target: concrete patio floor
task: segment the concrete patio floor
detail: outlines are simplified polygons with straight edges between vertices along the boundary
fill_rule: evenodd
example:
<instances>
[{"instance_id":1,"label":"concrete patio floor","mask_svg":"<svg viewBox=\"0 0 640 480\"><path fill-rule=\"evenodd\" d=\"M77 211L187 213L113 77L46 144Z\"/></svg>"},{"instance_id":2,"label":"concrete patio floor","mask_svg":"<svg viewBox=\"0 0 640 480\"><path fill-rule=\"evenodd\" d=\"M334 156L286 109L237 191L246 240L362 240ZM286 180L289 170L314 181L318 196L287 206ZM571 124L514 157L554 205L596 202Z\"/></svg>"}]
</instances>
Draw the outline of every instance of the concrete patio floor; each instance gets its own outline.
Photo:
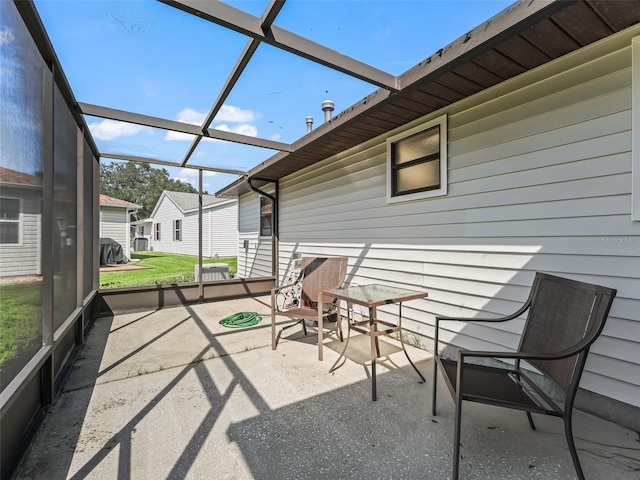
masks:
<instances>
[{"instance_id":1,"label":"concrete patio floor","mask_svg":"<svg viewBox=\"0 0 640 480\"><path fill-rule=\"evenodd\" d=\"M331 375L328 371L342 347L334 334L326 338L323 363L318 361L314 334L304 337L298 327L287 330L276 351L270 347L269 297L259 297L122 315L97 320L62 392L26 454L17 479L266 479L450 479L453 426L453 401L440 381L438 417L431 417L432 360L429 353L411 347L410 355L428 381L421 384L397 344L384 343L378 367L378 402L371 402L367 338L352 338L345 364ZM531 431L523 413L474 404L465 404L463 417L461 479L575 479L575 473L565 441L561 419L535 416L538 431ZM637 433L581 412L574 413L576 442L587 480L640 480L640 445ZM221 327L218 320L240 311L255 311L266 315L257 326L237 329Z\"/></svg>"}]
</instances>

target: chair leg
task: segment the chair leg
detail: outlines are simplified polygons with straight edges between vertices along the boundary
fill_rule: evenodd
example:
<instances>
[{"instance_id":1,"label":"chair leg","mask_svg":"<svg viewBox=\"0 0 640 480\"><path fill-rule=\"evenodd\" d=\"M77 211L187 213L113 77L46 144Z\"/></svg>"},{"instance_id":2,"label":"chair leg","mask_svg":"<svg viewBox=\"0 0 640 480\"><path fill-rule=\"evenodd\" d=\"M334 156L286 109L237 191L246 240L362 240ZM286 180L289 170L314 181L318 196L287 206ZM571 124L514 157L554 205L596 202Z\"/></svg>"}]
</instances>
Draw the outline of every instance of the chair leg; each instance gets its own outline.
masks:
<instances>
[{"instance_id":1,"label":"chair leg","mask_svg":"<svg viewBox=\"0 0 640 480\"><path fill-rule=\"evenodd\" d=\"M437 362L435 357L434 355L433 364L433 378L432 399L432 415L436 417L436 399L437 391L436 393L437 385Z\"/></svg>"},{"instance_id":2,"label":"chair leg","mask_svg":"<svg viewBox=\"0 0 640 480\"><path fill-rule=\"evenodd\" d=\"M565 426L565 433L568 444L569 450L573 461L577 476L578 480L585 480L584 474L581 466L576 447L574 441L572 427L572 408L567 412L565 412L564 420Z\"/></svg>"},{"instance_id":3,"label":"chair leg","mask_svg":"<svg viewBox=\"0 0 640 480\"><path fill-rule=\"evenodd\" d=\"M453 461L452 480L458 480L459 476L460 447L461 427L462 405L462 401L459 395L456 402L455 423L453 453Z\"/></svg>"},{"instance_id":4,"label":"chair leg","mask_svg":"<svg viewBox=\"0 0 640 480\"><path fill-rule=\"evenodd\" d=\"M527 411L528 412L525 412L527 416L529 424L531 429L535 431L536 429L535 425L532 418L531 413Z\"/></svg>"}]
</instances>

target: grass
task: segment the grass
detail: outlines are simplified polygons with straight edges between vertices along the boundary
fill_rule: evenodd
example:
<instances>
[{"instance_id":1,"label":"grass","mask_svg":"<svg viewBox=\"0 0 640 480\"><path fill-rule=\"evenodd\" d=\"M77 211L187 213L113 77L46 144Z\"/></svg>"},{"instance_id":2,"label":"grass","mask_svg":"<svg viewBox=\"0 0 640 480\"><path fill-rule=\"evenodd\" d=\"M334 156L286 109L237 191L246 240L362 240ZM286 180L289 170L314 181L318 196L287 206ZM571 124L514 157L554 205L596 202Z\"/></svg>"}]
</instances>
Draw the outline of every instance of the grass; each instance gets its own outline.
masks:
<instances>
[{"instance_id":1,"label":"grass","mask_svg":"<svg viewBox=\"0 0 640 480\"><path fill-rule=\"evenodd\" d=\"M8 384L42 345L42 281L37 281L6 284L0 284L0 376L2 385Z\"/></svg>"},{"instance_id":2,"label":"grass","mask_svg":"<svg viewBox=\"0 0 640 480\"><path fill-rule=\"evenodd\" d=\"M134 265L147 268L143 269L104 273L100 272L100 289L155 285L162 284L174 284L184 282L190 282L195 280L195 266L199 263L196 256L172 254L157 252L138 252L132 254L132 259L139 259ZM218 263L225 263L229 265L229 272L232 276L237 270L237 257L232 257L213 259L203 259L203 264Z\"/></svg>"}]
</instances>

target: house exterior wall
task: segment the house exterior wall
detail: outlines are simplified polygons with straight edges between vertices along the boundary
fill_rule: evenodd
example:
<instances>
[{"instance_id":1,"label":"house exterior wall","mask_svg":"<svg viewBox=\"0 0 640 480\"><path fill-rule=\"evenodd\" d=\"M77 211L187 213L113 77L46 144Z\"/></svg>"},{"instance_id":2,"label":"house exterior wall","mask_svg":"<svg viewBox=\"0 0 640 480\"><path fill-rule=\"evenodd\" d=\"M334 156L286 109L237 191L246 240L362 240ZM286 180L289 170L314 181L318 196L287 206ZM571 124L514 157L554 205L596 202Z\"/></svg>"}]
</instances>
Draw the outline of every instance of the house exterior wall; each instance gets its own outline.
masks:
<instances>
[{"instance_id":1,"label":"house exterior wall","mask_svg":"<svg viewBox=\"0 0 640 480\"><path fill-rule=\"evenodd\" d=\"M184 212L169 198L165 194L153 217L152 238L153 251L197 256L199 251L198 240L198 210ZM237 256L237 237L238 211L236 201L203 209L203 257L224 257ZM175 220L182 220L182 240L174 240L173 224ZM161 237L159 241L154 238L155 226L158 222L161 226Z\"/></svg>"},{"instance_id":2,"label":"house exterior wall","mask_svg":"<svg viewBox=\"0 0 640 480\"><path fill-rule=\"evenodd\" d=\"M208 250L208 257L237 257L238 253L238 212L237 201L216 206L203 213L203 230L204 228L204 217L207 217L207 229L209 233L209 240L205 248Z\"/></svg>"},{"instance_id":3,"label":"house exterior wall","mask_svg":"<svg viewBox=\"0 0 640 480\"><path fill-rule=\"evenodd\" d=\"M346 255L350 257L347 281L360 284L379 282L427 290L430 297L405 304L403 326L432 339L435 315L473 316L510 314L524 302L537 270L615 288L619 291L602 335L591 349L581 384L583 389L636 408L640 405L640 223L631 219L631 39L640 33L636 27L485 91L280 181L280 273L285 275L294 253L313 255ZM385 200L386 162L386 138L443 114L448 114L449 195L410 203L387 204ZM496 326L451 325L442 335L442 341L458 347L496 350L516 347L522 320ZM247 194L241 200L241 232L255 232L257 219L256 194Z\"/></svg>"},{"instance_id":4,"label":"house exterior wall","mask_svg":"<svg viewBox=\"0 0 640 480\"><path fill-rule=\"evenodd\" d=\"M244 278L266 276L271 276L272 272L272 264L271 260L272 252L272 241L271 237L260 236L260 208L259 195L255 193L251 193L241 198L239 204L239 219L238 223L239 233L238 260L238 271L237 275ZM273 190L265 186L264 189L265 193L273 194Z\"/></svg>"},{"instance_id":5,"label":"house exterior wall","mask_svg":"<svg viewBox=\"0 0 640 480\"><path fill-rule=\"evenodd\" d=\"M20 244L3 244L0 250L0 277L31 275L41 275L41 213L42 189L15 188L8 186L2 186L1 197L16 198L21 201L21 221Z\"/></svg>"},{"instance_id":6,"label":"house exterior wall","mask_svg":"<svg viewBox=\"0 0 640 480\"><path fill-rule=\"evenodd\" d=\"M100 238L110 238L119 243L122 247L124 255L128 258L131 258L130 251L130 229L129 214L126 208L116 207L100 206Z\"/></svg>"}]
</instances>

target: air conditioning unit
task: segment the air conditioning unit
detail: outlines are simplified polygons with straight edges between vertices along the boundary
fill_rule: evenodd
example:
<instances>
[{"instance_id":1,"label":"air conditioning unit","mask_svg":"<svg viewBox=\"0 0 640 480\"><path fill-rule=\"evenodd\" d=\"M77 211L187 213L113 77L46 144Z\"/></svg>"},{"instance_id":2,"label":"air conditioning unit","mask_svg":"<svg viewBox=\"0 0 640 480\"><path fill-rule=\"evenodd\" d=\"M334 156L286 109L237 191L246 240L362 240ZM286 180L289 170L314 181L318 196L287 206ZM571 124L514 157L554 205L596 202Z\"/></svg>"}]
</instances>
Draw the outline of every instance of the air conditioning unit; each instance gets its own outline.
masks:
<instances>
[{"instance_id":1,"label":"air conditioning unit","mask_svg":"<svg viewBox=\"0 0 640 480\"><path fill-rule=\"evenodd\" d=\"M202 265L202 281L209 281L222 280L229 279L229 265L225 263L215 263L211 264L206 264ZM195 265L195 281L198 281L199 269L199 265Z\"/></svg>"}]
</instances>

